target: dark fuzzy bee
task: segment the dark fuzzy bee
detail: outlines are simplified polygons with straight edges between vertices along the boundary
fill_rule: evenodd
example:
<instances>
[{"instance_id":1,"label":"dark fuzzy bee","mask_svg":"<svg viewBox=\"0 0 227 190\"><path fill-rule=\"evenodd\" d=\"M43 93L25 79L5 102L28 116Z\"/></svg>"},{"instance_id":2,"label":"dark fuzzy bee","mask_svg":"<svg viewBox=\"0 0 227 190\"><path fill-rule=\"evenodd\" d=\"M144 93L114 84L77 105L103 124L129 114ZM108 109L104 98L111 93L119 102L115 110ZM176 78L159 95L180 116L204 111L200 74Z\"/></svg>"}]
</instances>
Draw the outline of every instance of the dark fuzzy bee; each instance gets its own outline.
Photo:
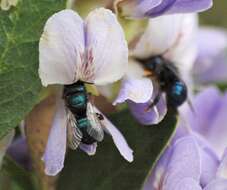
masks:
<instances>
[{"instance_id":1,"label":"dark fuzzy bee","mask_svg":"<svg viewBox=\"0 0 227 190\"><path fill-rule=\"evenodd\" d=\"M99 142L103 140L104 136L104 132L101 126L100 122L103 118L101 114L96 113L93 109L93 105L89 102L89 97L85 87L84 83L80 81L70 85L65 85L64 88L63 94L63 98L65 101L66 108L67 112L67 120L68 142L69 146L73 149L77 148L81 142L89 145L94 143L95 142Z\"/></svg>"},{"instance_id":2,"label":"dark fuzzy bee","mask_svg":"<svg viewBox=\"0 0 227 190\"><path fill-rule=\"evenodd\" d=\"M160 89L158 93L149 107L150 108L157 104L160 98L162 92L166 92L167 102L168 106L175 109L184 103L187 99L187 87L183 80L180 77L178 70L174 65L173 63L167 60L163 57L163 56L159 55L158 56L154 56L146 59L137 59L142 65L144 69L150 73L148 76L149 77L156 80L158 84L158 88Z\"/></svg>"}]
</instances>

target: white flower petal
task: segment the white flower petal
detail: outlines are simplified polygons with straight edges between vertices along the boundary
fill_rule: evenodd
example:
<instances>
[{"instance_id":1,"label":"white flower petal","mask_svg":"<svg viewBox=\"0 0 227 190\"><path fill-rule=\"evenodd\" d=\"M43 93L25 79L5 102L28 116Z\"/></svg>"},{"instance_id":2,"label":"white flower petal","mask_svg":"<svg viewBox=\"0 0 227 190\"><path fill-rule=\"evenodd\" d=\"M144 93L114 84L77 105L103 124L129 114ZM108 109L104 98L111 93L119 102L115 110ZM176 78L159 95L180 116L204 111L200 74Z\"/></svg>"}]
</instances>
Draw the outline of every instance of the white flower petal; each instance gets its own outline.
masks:
<instances>
[{"instance_id":1,"label":"white flower petal","mask_svg":"<svg viewBox=\"0 0 227 190\"><path fill-rule=\"evenodd\" d=\"M102 125L104 128L105 132L106 132L110 135L111 135L114 142L121 155L129 162L132 162L133 160L133 151L129 146L126 141L124 137L118 129L102 114L104 118L105 119L101 120ZM95 106L94 108L96 112L101 114L101 113Z\"/></svg>"},{"instance_id":2,"label":"white flower petal","mask_svg":"<svg viewBox=\"0 0 227 190\"><path fill-rule=\"evenodd\" d=\"M87 37L86 35L87 54L88 52L87 58L89 66L94 65L94 76L95 80L94 83L98 85L102 85L119 80L125 73L127 68L128 58L128 50L127 43L125 39L123 30L117 20L116 16L109 10L103 8L99 8L90 13L86 19L86 31Z\"/></svg>"},{"instance_id":3,"label":"white flower petal","mask_svg":"<svg viewBox=\"0 0 227 190\"><path fill-rule=\"evenodd\" d=\"M6 152L7 149L10 145L14 137L15 133L15 131L13 130L11 131L5 136L0 140L0 169L1 167L2 161Z\"/></svg>"},{"instance_id":4,"label":"white flower petal","mask_svg":"<svg viewBox=\"0 0 227 190\"><path fill-rule=\"evenodd\" d=\"M182 16L178 15L169 15L167 16L162 16L152 19L149 20L149 22L148 26L146 30L136 45L135 49L132 51L134 55L141 58L145 58L154 55L158 55L162 54L170 48L172 47L179 35L180 28L182 20Z\"/></svg>"},{"instance_id":5,"label":"white flower petal","mask_svg":"<svg viewBox=\"0 0 227 190\"><path fill-rule=\"evenodd\" d=\"M116 104L125 102L126 100L130 100L136 103L143 103L147 102L151 99L153 92L153 85L151 80L147 78L140 79L128 77L123 79L121 88L118 96L114 102L113 105L117 105Z\"/></svg>"},{"instance_id":6,"label":"white flower petal","mask_svg":"<svg viewBox=\"0 0 227 190\"><path fill-rule=\"evenodd\" d=\"M66 150L66 141L67 143L66 136L66 126L67 122L66 113L64 105L64 102L61 98L58 103L57 109L50 132L44 155L42 159L45 163L45 173L48 175L54 176L55 175L61 171L64 165L64 162Z\"/></svg>"},{"instance_id":7,"label":"white flower petal","mask_svg":"<svg viewBox=\"0 0 227 190\"><path fill-rule=\"evenodd\" d=\"M70 84L74 82L79 79L76 73L80 71L76 68L82 64L81 58L84 57L85 40L84 33L84 28L83 21L77 13L71 10L64 10L55 14L49 18L45 26L44 31L40 40L39 49L39 75L41 79L43 85L46 86L49 84Z\"/></svg>"}]
</instances>

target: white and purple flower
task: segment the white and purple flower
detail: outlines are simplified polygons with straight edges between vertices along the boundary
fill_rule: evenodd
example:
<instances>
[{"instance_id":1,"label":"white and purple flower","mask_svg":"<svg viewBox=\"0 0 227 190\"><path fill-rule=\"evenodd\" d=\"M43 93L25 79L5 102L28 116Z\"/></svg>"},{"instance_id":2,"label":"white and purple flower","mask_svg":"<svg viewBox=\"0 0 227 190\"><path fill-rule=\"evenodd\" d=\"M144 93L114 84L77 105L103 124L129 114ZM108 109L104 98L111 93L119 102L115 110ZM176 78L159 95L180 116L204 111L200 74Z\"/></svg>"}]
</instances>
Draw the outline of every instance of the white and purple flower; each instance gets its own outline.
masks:
<instances>
[{"instance_id":1,"label":"white and purple flower","mask_svg":"<svg viewBox=\"0 0 227 190\"><path fill-rule=\"evenodd\" d=\"M79 80L85 82L97 85L103 85L117 81L124 75L127 68L128 60L128 49L122 29L115 16L111 11L103 8L99 8L91 12L84 21L81 18L77 13L71 10L64 10L57 13L49 18L45 26L44 31L40 40L39 49L40 54L39 75L44 86L52 84L73 84ZM57 101L57 109L51 130L49 136L43 159L45 163L45 172L49 175L56 175L63 168L66 151L67 133L66 127L67 125L67 120L64 100L60 98ZM111 135L116 146L123 157L130 162L133 160L132 150L131 150L121 133L106 118L100 121L105 131ZM89 155L95 154L97 144L87 145L81 143L79 147Z\"/></svg>"},{"instance_id":2,"label":"white and purple flower","mask_svg":"<svg viewBox=\"0 0 227 190\"><path fill-rule=\"evenodd\" d=\"M210 87L197 95L192 101L195 113L194 114L188 105L185 105L180 109L181 115L176 134L159 160L144 186L144 190L203 190L223 190L227 189L227 143L226 139L227 131L227 120L226 116L227 110L226 103L227 105L227 92L223 96L216 88Z\"/></svg>"},{"instance_id":3,"label":"white and purple flower","mask_svg":"<svg viewBox=\"0 0 227 190\"><path fill-rule=\"evenodd\" d=\"M129 61L129 68L127 73L122 82L122 86L118 96L114 103L114 104L127 102L132 113L140 123L147 125L156 124L160 122L164 117L167 111L166 98L164 92L162 95L158 103L147 111L145 111L154 99L159 90L157 82L146 77L143 69L140 64L135 58L144 59L159 55L172 62L179 68L181 76L189 87L191 82L190 75L190 71L196 56L196 46L197 18L196 14L185 14L179 15L172 15L164 16L153 19L150 20L147 28L134 47L131 51L131 57Z\"/></svg>"},{"instance_id":4,"label":"white and purple flower","mask_svg":"<svg viewBox=\"0 0 227 190\"><path fill-rule=\"evenodd\" d=\"M187 13L200 12L209 9L212 5L212 0L116 0L116 9L124 16L132 18L156 17L159 16L169 14L183 13Z\"/></svg>"}]
</instances>

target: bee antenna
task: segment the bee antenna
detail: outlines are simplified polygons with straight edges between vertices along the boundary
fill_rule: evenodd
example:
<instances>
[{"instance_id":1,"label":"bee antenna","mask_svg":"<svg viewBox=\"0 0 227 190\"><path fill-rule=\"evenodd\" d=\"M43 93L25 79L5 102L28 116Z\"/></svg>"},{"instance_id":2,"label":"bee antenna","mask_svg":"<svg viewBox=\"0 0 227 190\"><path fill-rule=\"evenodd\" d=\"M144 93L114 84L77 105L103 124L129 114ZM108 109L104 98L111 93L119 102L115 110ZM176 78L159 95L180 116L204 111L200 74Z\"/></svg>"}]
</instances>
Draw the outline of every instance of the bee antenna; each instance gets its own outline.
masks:
<instances>
[{"instance_id":1,"label":"bee antenna","mask_svg":"<svg viewBox=\"0 0 227 190\"><path fill-rule=\"evenodd\" d=\"M187 102L190 109L192 113L196 116L197 115L193 105L190 99L188 99Z\"/></svg>"}]
</instances>

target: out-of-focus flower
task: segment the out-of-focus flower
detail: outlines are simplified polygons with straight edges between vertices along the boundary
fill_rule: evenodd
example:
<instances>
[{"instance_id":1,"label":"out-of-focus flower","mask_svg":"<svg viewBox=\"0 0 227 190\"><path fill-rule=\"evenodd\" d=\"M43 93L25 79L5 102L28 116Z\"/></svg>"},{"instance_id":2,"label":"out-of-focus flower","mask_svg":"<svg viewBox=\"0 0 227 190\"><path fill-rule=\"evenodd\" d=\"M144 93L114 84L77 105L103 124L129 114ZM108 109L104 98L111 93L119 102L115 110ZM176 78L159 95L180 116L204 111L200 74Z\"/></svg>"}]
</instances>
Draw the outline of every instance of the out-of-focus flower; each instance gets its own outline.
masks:
<instances>
[{"instance_id":1,"label":"out-of-focus flower","mask_svg":"<svg viewBox=\"0 0 227 190\"><path fill-rule=\"evenodd\" d=\"M226 115L227 111L226 105L227 101L227 92L224 96L220 94L218 90L214 88L209 88L198 94L192 102L193 102L195 113L192 112L188 105L184 105L181 109L181 119L178 125L176 134L156 165L155 168L144 186L144 190L190 190L223 190L227 189L227 177L226 173L227 165L227 153L225 149L227 145L226 137L227 133L227 119Z\"/></svg>"},{"instance_id":2,"label":"out-of-focus flower","mask_svg":"<svg viewBox=\"0 0 227 190\"><path fill-rule=\"evenodd\" d=\"M46 86L50 84L73 84L79 80L85 82L92 83L96 85L104 85L119 80L124 74L127 68L128 58L128 50L122 29L117 21L116 17L111 11L101 8L91 12L84 21L81 18L77 13L71 10L64 10L52 16L46 23L43 34L40 40L40 47L39 45L40 57L39 74L43 85ZM56 175L63 167L66 150L67 132L67 117L64 100L59 98L57 102L57 110L49 136L48 141L43 159L45 163L45 172L49 175ZM114 142L123 157L127 160L131 162L133 159L132 151L125 140L121 133L104 117L100 122L105 131L112 136ZM89 155L93 155L96 151L97 143L91 145L87 145L80 143L80 148ZM94 107L96 114L100 112Z\"/></svg>"},{"instance_id":3,"label":"out-of-focus flower","mask_svg":"<svg viewBox=\"0 0 227 190\"><path fill-rule=\"evenodd\" d=\"M115 4L116 6L117 11L124 16L129 17L136 18L151 17L155 17L160 16L165 14L186 13L200 12L208 9L212 6L213 2L212 0L159 0L116 0Z\"/></svg>"},{"instance_id":4,"label":"out-of-focus flower","mask_svg":"<svg viewBox=\"0 0 227 190\"><path fill-rule=\"evenodd\" d=\"M211 27L203 27L199 30L197 39L198 43L198 56L195 63L193 67L193 71L195 82L195 84L208 84L213 82L215 83L219 83L226 82L227 80L227 33L224 29Z\"/></svg>"},{"instance_id":5,"label":"out-of-focus flower","mask_svg":"<svg viewBox=\"0 0 227 190\"><path fill-rule=\"evenodd\" d=\"M157 81L145 77L144 69L142 68L140 63L136 59L140 59L140 60L160 55L175 64L179 70L182 78L190 87L190 71L196 56L196 45L195 40L197 29L197 16L194 14L186 14L182 15L173 15L158 17L149 21L149 25L144 33L140 38L131 52L132 57L129 62L129 68L126 76L122 82L122 86L118 96L114 103L115 104L127 101L130 109L139 122L146 125L156 124L162 120L167 112L166 99L165 94L163 93L158 103L147 111L145 111L154 99L160 89Z\"/></svg>"},{"instance_id":6,"label":"out-of-focus flower","mask_svg":"<svg viewBox=\"0 0 227 190\"><path fill-rule=\"evenodd\" d=\"M10 9L11 6L16 6L18 2L18 0L0 0L0 7L1 9L6 11Z\"/></svg>"},{"instance_id":7,"label":"out-of-focus flower","mask_svg":"<svg viewBox=\"0 0 227 190\"><path fill-rule=\"evenodd\" d=\"M0 140L0 169L1 167L4 156L6 152L6 151L10 145L14 137L15 133L15 131L13 130L11 131L5 136Z\"/></svg>"}]
</instances>

